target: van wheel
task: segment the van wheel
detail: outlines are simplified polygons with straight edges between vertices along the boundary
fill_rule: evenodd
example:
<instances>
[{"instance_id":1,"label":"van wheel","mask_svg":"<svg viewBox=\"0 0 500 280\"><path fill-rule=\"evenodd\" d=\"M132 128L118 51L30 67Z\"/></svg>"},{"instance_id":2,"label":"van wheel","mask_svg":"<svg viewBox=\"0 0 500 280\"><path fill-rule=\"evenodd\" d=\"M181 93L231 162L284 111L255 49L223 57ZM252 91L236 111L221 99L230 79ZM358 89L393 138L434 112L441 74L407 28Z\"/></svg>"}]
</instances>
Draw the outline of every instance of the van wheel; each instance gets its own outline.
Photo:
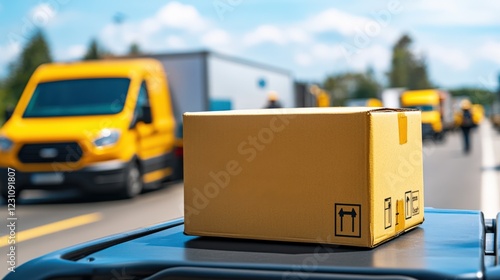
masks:
<instances>
[{"instance_id":1,"label":"van wheel","mask_svg":"<svg viewBox=\"0 0 500 280\"><path fill-rule=\"evenodd\" d=\"M132 162L129 167L127 171L126 178L125 186L120 195L122 198L126 198L126 199L135 197L136 196L142 192L143 186L142 178L141 173L136 163Z\"/></svg>"}]
</instances>

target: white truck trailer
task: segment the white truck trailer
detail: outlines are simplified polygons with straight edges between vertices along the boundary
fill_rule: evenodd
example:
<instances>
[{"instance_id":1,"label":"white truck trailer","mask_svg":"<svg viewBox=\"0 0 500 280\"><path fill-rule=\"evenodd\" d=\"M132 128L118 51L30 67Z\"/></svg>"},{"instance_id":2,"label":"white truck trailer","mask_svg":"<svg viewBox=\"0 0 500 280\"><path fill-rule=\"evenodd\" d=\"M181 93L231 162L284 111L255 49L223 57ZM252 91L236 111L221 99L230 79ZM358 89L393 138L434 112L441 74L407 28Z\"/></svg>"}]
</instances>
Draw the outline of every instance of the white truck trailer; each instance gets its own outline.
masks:
<instances>
[{"instance_id":1,"label":"white truck trailer","mask_svg":"<svg viewBox=\"0 0 500 280\"><path fill-rule=\"evenodd\" d=\"M407 89L405 88L387 88L382 91L381 95L381 99L384 107L391 108L400 108L401 106L401 94Z\"/></svg>"},{"instance_id":2,"label":"white truck trailer","mask_svg":"<svg viewBox=\"0 0 500 280\"><path fill-rule=\"evenodd\" d=\"M295 107L294 81L290 72L276 67L237 58L209 51L199 51L197 52L189 52L153 55L147 55L160 61L163 65L167 74L172 97L176 108L176 118L180 120L183 112L238 109L251 109L262 108L266 105L269 90L277 92L282 107Z\"/></svg>"}]
</instances>

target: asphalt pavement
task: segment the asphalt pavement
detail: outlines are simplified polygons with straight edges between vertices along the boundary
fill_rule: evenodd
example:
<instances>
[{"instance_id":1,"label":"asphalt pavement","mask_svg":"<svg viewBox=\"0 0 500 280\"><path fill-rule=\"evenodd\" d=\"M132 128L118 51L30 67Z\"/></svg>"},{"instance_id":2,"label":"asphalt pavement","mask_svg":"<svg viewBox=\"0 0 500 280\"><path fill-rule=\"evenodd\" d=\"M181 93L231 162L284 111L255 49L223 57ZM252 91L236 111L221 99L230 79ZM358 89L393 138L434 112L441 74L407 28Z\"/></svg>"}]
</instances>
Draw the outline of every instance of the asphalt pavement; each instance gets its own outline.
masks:
<instances>
[{"instance_id":1,"label":"asphalt pavement","mask_svg":"<svg viewBox=\"0 0 500 280\"><path fill-rule=\"evenodd\" d=\"M442 144L430 141L425 141L423 147L424 171L424 206L429 207L448 209L459 209L482 210L487 218L493 218L500 210L499 202L500 196L498 191L500 179L500 133L493 130L490 123L485 120L481 126L471 132L471 151L467 154L463 152L463 141L461 131L450 132Z\"/></svg>"},{"instance_id":2,"label":"asphalt pavement","mask_svg":"<svg viewBox=\"0 0 500 280\"><path fill-rule=\"evenodd\" d=\"M161 189L143 194L133 200L114 200L91 197L81 198L78 193L70 192L56 193L37 191L26 191L17 202L16 211L16 230L18 239L16 245L16 265L18 266L31 259L55 250L109 235L158 223L182 216L183 194L182 182L165 184ZM500 133L493 131L489 123L485 122L472 133L472 151L468 154L463 154L460 131L449 133L443 143L425 141L423 146L425 207L480 210L485 212L486 217L494 217L495 213L500 212L498 187L500 180ZM7 207L3 200L0 207L0 217L4 224L0 228L0 249L1 253L0 278L8 272L4 260L9 251L7 240Z\"/></svg>"}]
</instances>

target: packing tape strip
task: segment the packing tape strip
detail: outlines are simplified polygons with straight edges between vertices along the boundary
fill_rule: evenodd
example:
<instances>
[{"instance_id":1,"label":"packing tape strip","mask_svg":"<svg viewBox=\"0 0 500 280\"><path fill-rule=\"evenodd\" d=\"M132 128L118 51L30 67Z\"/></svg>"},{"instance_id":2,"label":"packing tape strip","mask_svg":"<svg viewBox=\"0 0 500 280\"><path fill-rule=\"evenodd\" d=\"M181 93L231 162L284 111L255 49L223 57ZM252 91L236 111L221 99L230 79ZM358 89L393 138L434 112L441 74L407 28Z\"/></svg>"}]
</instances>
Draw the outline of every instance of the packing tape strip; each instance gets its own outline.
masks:
<instances>
[{"instance_id":1,"label":"packing tape strip","mask_svg":"<svg viewBox=\"0 0 500 280\"><path fill-rule=\"evenodd\" d=\"M396 216L396 224L395 229L396 235L398 235L403 232L404 232L405 228L405 215L404 200L402 199L396 201L396 209L398 214Z\"/></svg>"},{"instance_id":2,"label":"packing tape strip","mask_svg":"<svg viewBox=\"0 0 500 280\"><path fill-rule=\"evenodd\" d=\"M408 143L407 142L407 125L408 127L407 117L404 112L398 112L398 118L399 138L399 143L400 145Z\"/></svg>"}]
</instances>

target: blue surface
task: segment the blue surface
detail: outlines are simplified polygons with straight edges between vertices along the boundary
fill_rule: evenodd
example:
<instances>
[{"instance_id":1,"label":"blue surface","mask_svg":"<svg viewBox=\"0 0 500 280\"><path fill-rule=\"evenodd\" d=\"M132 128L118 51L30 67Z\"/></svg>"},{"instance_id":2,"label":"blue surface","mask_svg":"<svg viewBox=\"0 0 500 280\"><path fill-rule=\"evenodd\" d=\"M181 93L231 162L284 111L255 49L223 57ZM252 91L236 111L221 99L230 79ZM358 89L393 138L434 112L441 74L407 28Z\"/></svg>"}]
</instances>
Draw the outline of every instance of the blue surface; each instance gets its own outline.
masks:
<instances>
[{"instance_id":1,"label":"blue surface","mask_svg":"<svg viewBox=\"0 0 500 280\"><path fill-rule=\"evenodd\" d=\"M63 276L91 273L112 277L117 273L145 277L165 269L180 266L241 270L270 271L288 274L293 273L323 273L359 275L403 275L411 277L429 279L457 278L462 279L481 279L485 274L484 259L484 225L482 213L472 211L425 209L425 223L417 228L373 249L363 249L351 247L314 244L254 241L250 240L199 237L184 235L182 221L176 221L149 228L150 235L143 231L108 238L85 245L78 246L53 253L22 265L15 274L8 275L6 279L41 279L45 277L58 275Z\"/></svg>"}]
</instances>

